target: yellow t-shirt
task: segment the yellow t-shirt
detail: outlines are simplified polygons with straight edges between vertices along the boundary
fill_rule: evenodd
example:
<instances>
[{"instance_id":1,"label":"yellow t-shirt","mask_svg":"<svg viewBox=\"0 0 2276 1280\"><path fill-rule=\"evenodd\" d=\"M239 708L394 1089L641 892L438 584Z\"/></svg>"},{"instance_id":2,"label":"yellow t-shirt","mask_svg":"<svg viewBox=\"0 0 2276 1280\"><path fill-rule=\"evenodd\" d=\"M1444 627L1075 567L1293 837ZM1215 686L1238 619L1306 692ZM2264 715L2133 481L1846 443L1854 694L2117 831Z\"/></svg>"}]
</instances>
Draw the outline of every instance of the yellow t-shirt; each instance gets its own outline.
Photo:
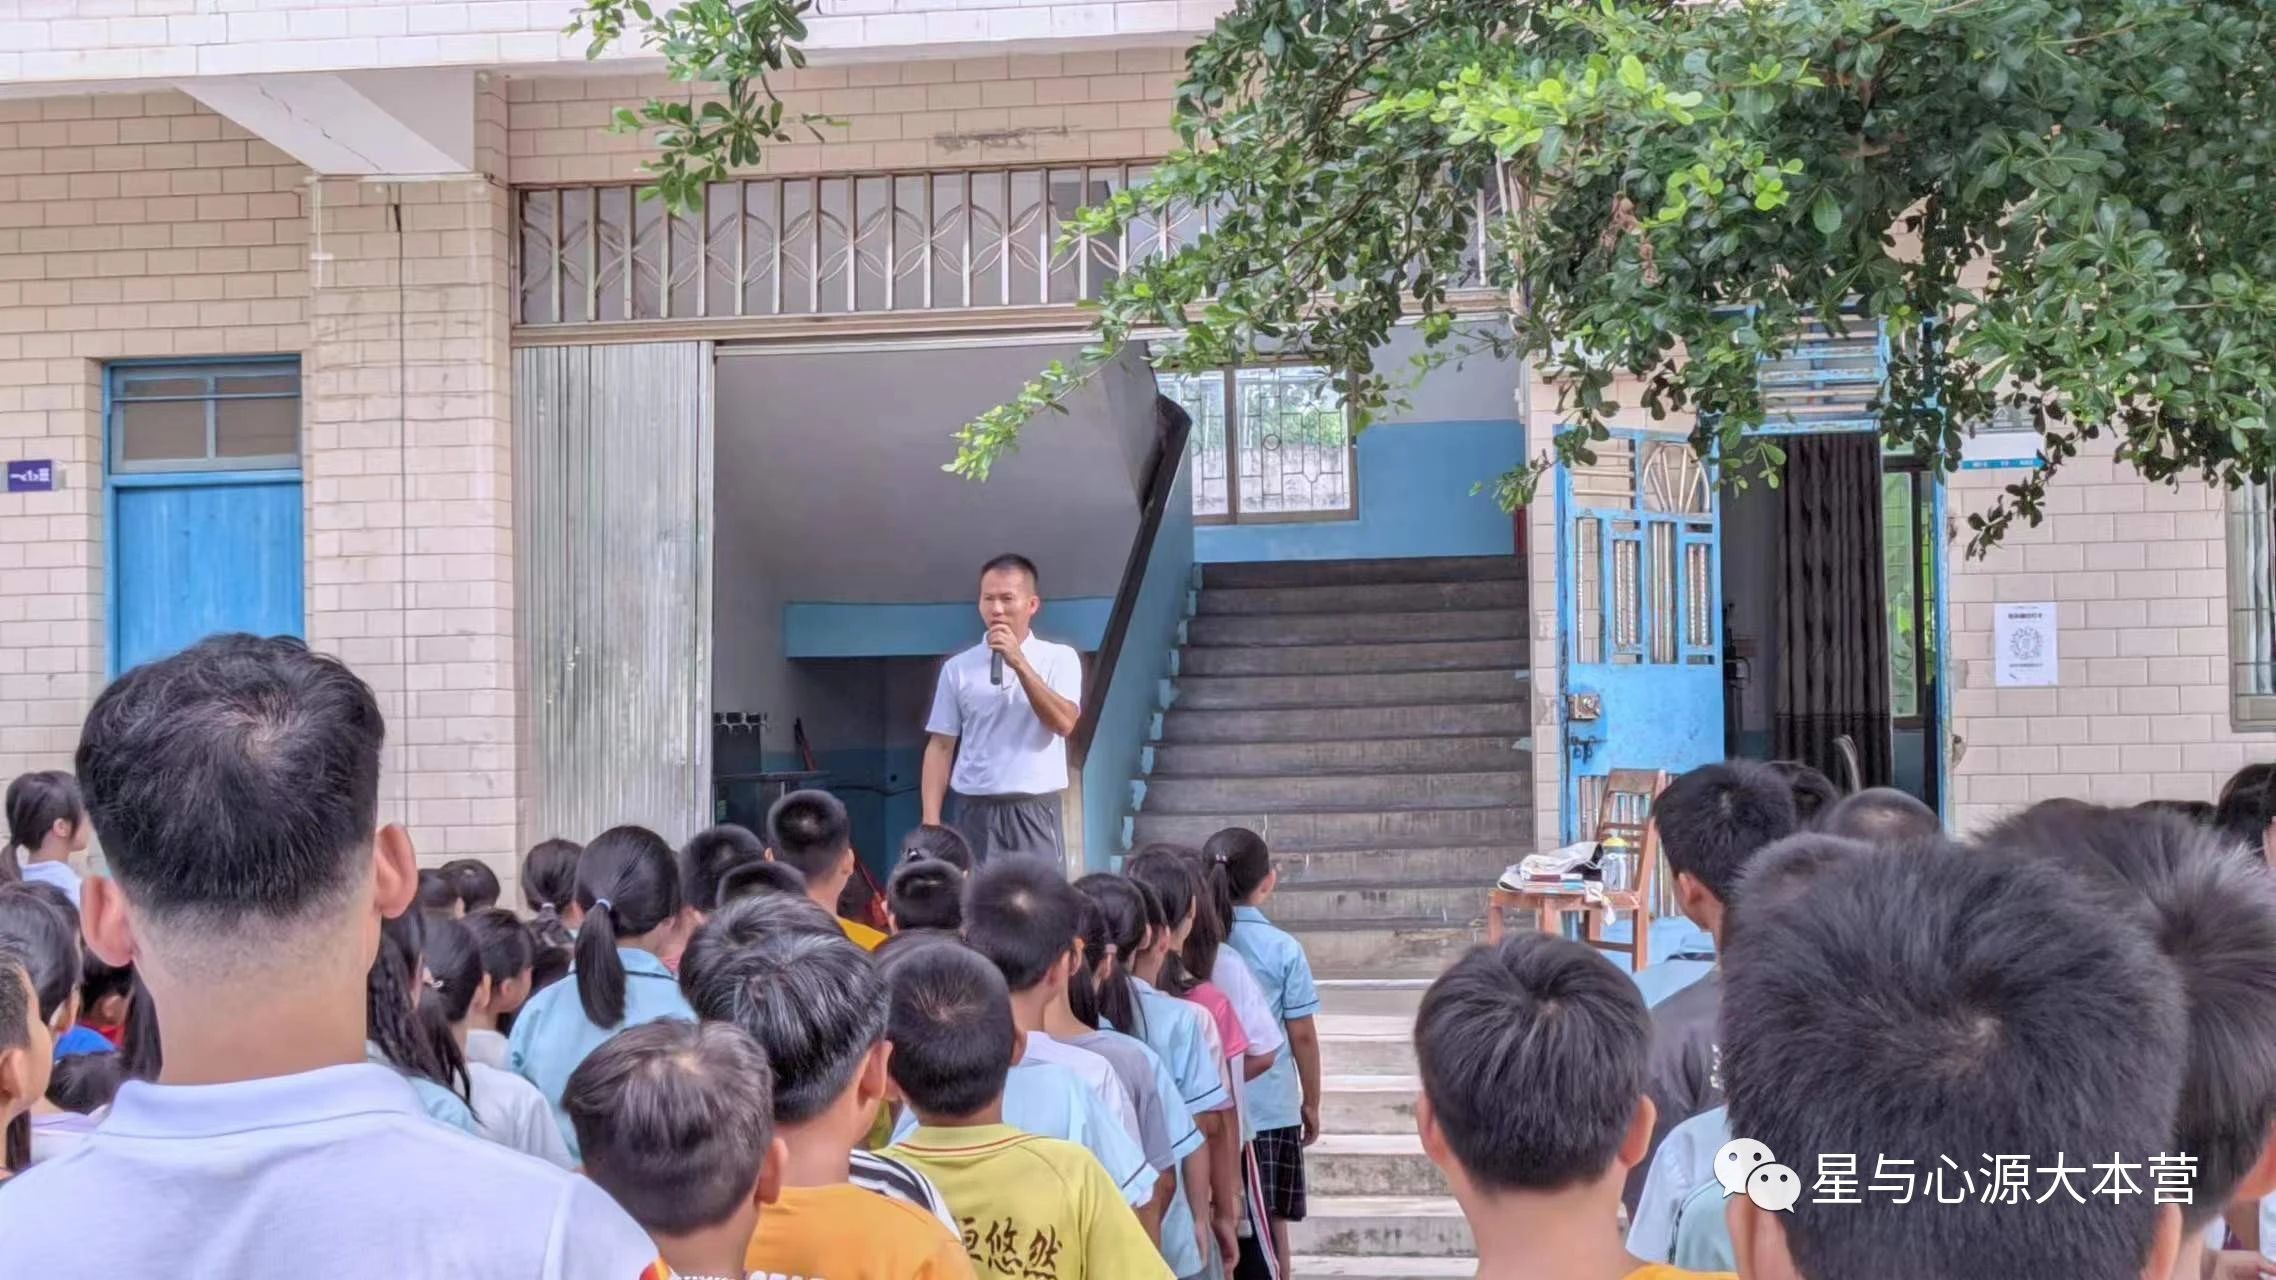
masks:
<instances>
[{"instance_id":1,"label":"yellow t-shirt","mask_svg":"<svg viewBox=\"0 0 2276 1280\"><path fill-rule=\"evenodd\" d=\"M1648 1264L1628 1274L1625 1280L1738 1280L1734 1273L1724 1272L1708 1273L1680 1269L1666 1264Z\"/></svg>"},{"instance_id":2,"label":"yellow t-shirt","mask_svg":"<svg viewBox=\"0 0 2276 1280\"><path fill-rule=\"evenodd\" d=\"M873 951L885 941L887 935L860 923L839 917L838 922L846 936L866 951Z\"/></svg>"},{"instance_id":3,"label":"yellow t-shirt","mask_svg":"<svg viewBox=\"0 0 2276 1280\"><path fill-rule=\"evenodd\" d=\"M763 1208L758 1228L746 1252L746 1268L756 1280L774 1280L779 1277L815 1277L830 1280L972 1280L973 1271L960 1242L943 1229L938 1219L913 1205L849 1184L783 1188L779 1200Z\"/></svg>"},{"instance_id":4,"label":"yellow t-shirt","mask_svg":"<svg viewBox=\"0 0 2276 1280\"><path fill-rule=\"evenodd\" d=\"M1031 1135L1001 1124L953 1128L921 1127L887 1152L932 1179L963 1230L963 1246L983 1280L1170 1280L1170 1271L1099 1161L1080 1145Z\"/></svg>"}]
</instances>

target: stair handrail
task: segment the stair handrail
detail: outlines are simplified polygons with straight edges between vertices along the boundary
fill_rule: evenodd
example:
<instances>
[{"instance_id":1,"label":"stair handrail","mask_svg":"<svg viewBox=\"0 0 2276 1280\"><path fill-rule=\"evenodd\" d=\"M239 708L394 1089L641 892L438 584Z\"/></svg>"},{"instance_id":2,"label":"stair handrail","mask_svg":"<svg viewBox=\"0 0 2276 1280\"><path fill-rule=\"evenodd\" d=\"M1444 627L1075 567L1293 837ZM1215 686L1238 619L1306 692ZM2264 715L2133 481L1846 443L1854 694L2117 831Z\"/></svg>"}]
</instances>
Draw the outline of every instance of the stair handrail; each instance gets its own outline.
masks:
<instances>
[{"instance_id":1,"label":"stair handrail","mask_svg":"<svg viewBox=\"0 0 2276 1280\"><path fill-rule=\"evenodd\" d=\"M1069 738L1070 762L1079 765L1086 757L1149 569L1151 557L1180 469L1184 464L1192 425L1191 415L1177 403L1157 393L1155 404L1157 436L1141 492L1141 515L1096 658L1085 678L1079 719Z\"/></svg>"}]
</instances>

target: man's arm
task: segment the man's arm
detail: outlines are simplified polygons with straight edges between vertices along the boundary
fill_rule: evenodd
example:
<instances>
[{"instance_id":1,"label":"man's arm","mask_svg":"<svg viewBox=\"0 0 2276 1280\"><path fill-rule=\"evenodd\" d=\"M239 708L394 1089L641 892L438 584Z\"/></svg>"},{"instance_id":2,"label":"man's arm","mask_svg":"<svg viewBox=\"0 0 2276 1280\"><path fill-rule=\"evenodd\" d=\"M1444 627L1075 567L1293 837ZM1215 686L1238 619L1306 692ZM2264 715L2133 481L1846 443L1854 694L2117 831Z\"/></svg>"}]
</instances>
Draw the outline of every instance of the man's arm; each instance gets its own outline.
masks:
<instances>
[{"instance_id":1,"label":"man's arm","mask_svg":"<svg viewBox=\"0 0 2276 1280\"><path fill-rule=\"evenodd\" d=\"M989 628L987 643L991 650L1003 657L1006 665L1016 675L1039 721L1054 734L1063 738L1072 733L1079 719L1079 708L1073 699L1060 693L1046 676L1031 664L1008 626L1000 625Z\"/></svg>"},{"instance_id":2,"label":"man's arm","mask_svg":"<svg viewBox=\"0 0 2276 1280\"><path fill-rule=\"evenodd\" d=\"M921 822L927 825L940 825L958 741L955 737L934 733L928 736L921 769Z\"/></svg>"}]
</instances>

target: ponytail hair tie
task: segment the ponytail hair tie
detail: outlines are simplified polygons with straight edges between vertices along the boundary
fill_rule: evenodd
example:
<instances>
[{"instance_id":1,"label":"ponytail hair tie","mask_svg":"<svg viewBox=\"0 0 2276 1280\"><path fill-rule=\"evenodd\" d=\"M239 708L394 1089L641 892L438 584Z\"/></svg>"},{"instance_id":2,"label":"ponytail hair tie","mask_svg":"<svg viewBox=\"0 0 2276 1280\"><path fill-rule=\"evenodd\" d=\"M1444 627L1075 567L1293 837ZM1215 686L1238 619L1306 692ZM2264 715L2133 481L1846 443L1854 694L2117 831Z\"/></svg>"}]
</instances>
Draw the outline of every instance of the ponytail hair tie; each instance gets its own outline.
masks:
<instances>
[{"instance_id":1,"label":"ponytail hair tie","mask_svg":"<svg viewBox=\"0 0 2276 1280\"><path fill-rule=\"evenodd\" d=\"M446 984L439 978L430 974L424 977L424 985L433 990L439 992L443 991Z\"/></svg>"},{"instance_id":2,"label":"ponytail hair tie","mask_svg":"<svg viewBox=\"0 0 2276 1280\"><path fill-rule=\"evenodd\" d=\"M1110 960L1116 958L1118 951L1117 944L1110 942L1105 945L1103 952L1103 959Z\"/></svg>"},{"instance_id":3,"label":"ponytail hair tie","mask_svg":"<svg viewBox=\"0 0 2276 1280\"><path fill-rule=\"evenodd\" d=\"M550 901L540 903L538 914L542 917L552 917L558 914L556 904Z\"/></svg>"},{"instance_id":4,"label":"ponytail hair tie","mask_svg":"<svg viewBox=\"0 0 2276 1280\"><path fill-rule=\"evenodd\" d=\"M1219 866L1226 866L1229 862L1229 856L1225 853L1219 852L1211 855L1211 860L1214 865Z\"/></svg>"},{"instance_id":5,"label":"ponytail hair tie","mask_svg":"<svg viewBox=\"0 0 2276 1280\"><path fill-rule=\"evenodd\" d=\"M606 897L599 897L595 899L593 909L604 913L610 911L613 905L610 899Z\"/></svg>"}]
</instances>

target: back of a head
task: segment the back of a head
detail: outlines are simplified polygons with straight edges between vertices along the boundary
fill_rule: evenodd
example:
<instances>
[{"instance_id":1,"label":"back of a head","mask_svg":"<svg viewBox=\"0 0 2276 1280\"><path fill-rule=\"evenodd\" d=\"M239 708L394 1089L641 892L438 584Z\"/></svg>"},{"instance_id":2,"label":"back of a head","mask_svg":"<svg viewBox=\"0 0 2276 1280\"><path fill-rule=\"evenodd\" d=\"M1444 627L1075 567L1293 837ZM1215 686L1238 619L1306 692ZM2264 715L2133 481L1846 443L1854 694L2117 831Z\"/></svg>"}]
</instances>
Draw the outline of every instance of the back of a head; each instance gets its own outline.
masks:
<instances>
[{"instance_id":1,"label":"back of a head","mask_svg":"<svg viewBox=\"0 0 2276 1280\"><path fill-rule=\"evenodd\" d=\"M1861 791L1842 799L1820 817L1814 828L1828 834L1871 842L1897 842L1941 836L1943 829L1935 811L1913 796L1897 789L1877 787Z\"/></svg>"},{"instance_id":2,"label":"back of a head","mask_svg":"<svg viewBox=\"0 0 2276 1280\"><path fill-rule=\"evenodd\" d=\"M887 898L897 930L923 929L958 930L963 924L962 898L965 888L966 875L951 863L926 857L903 863L895 869L888 885Z\"/></svg>"},{"instance_id":3,"label":"back of a head","mask_svg":"<svg viewBox=\"0 0 2276 1280\"><path fill-rule=\"evenodd\" d=\"M61 1111L76 1114L88 1114L111 1103L125 1078L120 1054L109 1052L72 1053L55 1061L46 1094L47 1101Z\"/></svg>"},{"instance_id":4,"label":"back of a head","mask_svg":"<svg viewBox=\"0 0 2276 1280\"><path fill-rule=\"evenodd\" d=\"M2171 1149L2176 1096L2173 1067L2184 1047L2179 980L2141 930L2109 926L2107 910L2072 876L2038 861L1938 844L1874 848L1820 865L1796 893L1741 901L1725 952L1722 1057L1732 1135L1759 1141L1809 1183L1825 1158L1856 1157L1860 1179L1871 1177L1876 1158L1911 1159L1924 1172L1946 1155L1978 1167L1994 1153L2069 1153L2081 1165L2108 1151L2136 1161ZM2059 1194L2021 1210L1983 1194L1948 1203L1870 1195L1834 1208L1805 1200L1780 1217L1793 1262L1808 1280L1952 1280L1988 1276L2061 1276L2069 1280L2133 1280L2144 1263L2158 1210L2147 1197L2086 1197L2092 1182L2077 1187L2087 1204Z\"/></svg>"},{"instance_id":5,"label":"back of a head","mask_svg":"<svg viewBox=\"0 0 2276 1280\"><path fill-rule=\"evenodd\" d=\"M525 854L520 871L520 886L527 908L535 915L559 914L574 902L577 863L583 847L574 841L554 837L536 844Z\"/></svg>"},{"instance_id":6,"label":"back of a head","mask_svg":"<svg viewBox=\"0 0 2276 1280\"><path fill-rule=\"evenodd\" d=\"M426 981L430 940L445 929L456 930L452 941L457 944L446 967L458 978L457 966L473 946L456 920L432 920L419 910L409 910L382 922L381 939L366 976L366 1038L390 1064L408 1075L424 1078L465 1098L471 1095L463 1056L449 1030L450 1019L442 1004L440 991ZM472 978L464 987L468 1000L480 978L478 954L474 956Z\"/></svg>"},{"instance_id":7,"label":"back of a head","mask_svg":"<svg viewBox=\"0 0 2276 1280\"><path fill-rule=\"evenodd\" d=\"M885 1035L889 1007L885 985L870 957L836 929L829 934L775 929L740 943L727 942L723 917L706 923L682 960L679 981L698 1017L737 1024L761 1045L774 1071L774 1120L783 1125L799 1124L820 1114L851 1087L866 1055Z\"/></svg>"},{"instance_id":8,"label":"back of a head","mask_svg":"<svg viewBox=\"0 0 2276 1280\"><path fill-rule=\"evenodd\" d=\"M0 938L0 1054L40 1055L39 1067L47 1065L40 1046L33 1042L34 1023L45 1021L39 1017L29 965L20 947L10 939ZM14 1174L30 1166L30 1118L28 1112L16 1116L6 1124L4 1139L0 1139L0 1168Z\"/></svg>"},{"instance_id":9,"label":"back of a head","mask_svg":"<svg viewBox=\"0 0 2276 1280\"><path fill-rule=\"evenodd\" d=\"M2141 810L2168 813L2200 826L2217 829L2220 825L2217 806L2212 801L2198 800L2153 799L2140 802L2133 807Z\"/></svg>"},{"instance_id":10,"label":"back of a head","mask_svg":"<svg viewBox=\"0 0 2276 1280\"><path fill-rule=\"evenodd\" d=\"M1826 867L1858 856L1874 847L1866 842L1825 832L1805 830L1771 843L1748 860L1734 888L1734 895L1724 919L1724 934L1726 938L1741 930L1750 914L1769 904L1786 901L1802 892Z\"/></svg>"},{"instance_id":11,"label":"back of a head","mask_svg":"<svg viewBox=\"0 0 2276 1280\"><path fill-rule=\"evenodd\" d=\"M1017 1037L1008 988L1000 971L988 960L964 946L943 942L896 951L881 967L890 992L888 1035L894 1045L888 1068L894 1082L919 1114L952 1119L973 1115L1001 1097Z\"/></svg>"},{"instance_id":12,"label":"back of a head","mask_svg":"<svg viewBox=\"0 0 2276 1280\"><path fill-rule=\"evenodd\" d=\"M799 790L781 797L767 814L767 841L777 858L790 864L810 881L825 880L834 874L851 849L851 823L843 803L834 795L820 790Z\"/></svg>"},{"instance_id":13,"label":"back of a head","mask_svg":"<svg viewBox=\"0 0 2276 1280\"><path fill-rule=\"evenodd\" d=\"M126 673L99 695L85 722L74 763L111 873L145 919L159 924L167 942L230 951L244 963L276 944L279 924L313 924L342 908L368 873L376 823L378 778L385 724L370 688L337 660L312 653L297 639L220 635Z\"/></svg>"},{"instance_id":14,"label":"back of a head","mask_svg":"<svg viewBox=\"0 0 2276 1280\"><path fill-rule=\"evenodd\" d=\"M2257 853L2262 851L2267 833L2276 820L2276 763L2255 763L2243 767L2224 784L2216 805L2216 821L2231 840Z\"/></svg>"},{"instance_id":15,"label":"back of a head","mask_svg":"<svg viewBox=\"0 0 2276 1280\"><path fill-rule=\"evenodd\" d=\"M1194 911L1199 888L1185 847L1158 843L1147 845L1125 860L1122 874L1146 890L1160 911L1164 927L1174 930Z\"/></svg>"},{"instance_id":16,"label":"back of a head","mask_svg":"<svg viewBox=\"0 0 2276 1280\"><path fill-rule=\"evenodd\" d=\"M503 890L497 875L486 862L478 858L462 858L445 863L439 870L452 883L465 915L495 907Z\"/></svg>"},{"instance_id":17,"label":"back of a head","mask_svg":"<svg viewBox=\"0 0 2276 1280\"><path fill-rule=\"evenodd\" d=\"M734 866L721 877L711 910L717 911L750 898L769 895L786 896L813 905L807 895L806 879L797 869L785 863L764 860Z\"/></svg>"},{"instance_id":18,"label":"back of a head","mask_svg":"<svg viewBox=\"0 0 2276 1280\"><path fill-rule=\"evenodd\" d=\"M1230 898L1236 903L1245 900L1271 875L1272 865L1269 848L1262 836L1248 828L1233 827L1218 831L1205 842L1202 851L1205 862L1213 869L1211 873L1224 877Z\"/></svg>"},{"instance_id":19,"label":"back of a head","mask_svg":"<svg viewBox=\"0 0 2276 1280\"><path fill-rule=\"evenodd\" d=\"M2192 1203L2184 1208L2185 1220L2197 1225L2215 1215L2257 1161L2276 1117L2276 1003L2276 987L2269 982L2269 958L2276 955L2276 883L2264 862L2211 831L2169 811L2065 807L2001 829L2016 839L2012 851L2069 866L2122 917L2138 921L2177 969L2185 995L2188 1043L2173 1148L2197 1157Z\"/></svg>"},{"instance_id":20,"label":"back of a head","mask_svg":"<svg viewBox=\"0 0 2276 1280\"><path fill-rule=\"evenodd\" d=\"M1074 947L1081 898L1052 866L1040 859L1012 857L995 860L973 873L965 893L963 934L969 946L997 966L1011 991L1027 991L1043 981L1053 966Z\"/></svg>"},{"instance_id":21,"label":"back of a head","mask_svg":"<svg viewBox=\"0 0 2276 1280\"><path fill-rule=\"evenodd\" d=\"M458 887L451 876L440 868L429 868L418 871L416 906L431 919L439 920L456 919L463 911L463 902Z\"/></svg>"},{"instance_id":22,"label":"back of a head","mask_svg":"<svg viewBox=\"0 0 2276 1280\"><path fill-rule=\"evenodd\" d=\"M505 908L493 907L470 913L460 922L479 950L484 972L495 985L531 972L534 966L538 947L532 928Z\"/></svg>"},{"instance_id":23,"label":"back of a head","mask_svg":"<svg viewBox=\"0 0 2276 1280\"><path fill-rule=\"evenodd\" d=\"M71 773L59 770L28 772L13 779L6 790L4 807L8 838L5 845L0 845L0 855L9 855L18 849L35 852L59 821L76 827L86 811L79 786ZM0 856L11 873L15 870L15 859L11 856Z\"/></svg>"},{"instance_id":24,"label":"back of a head","mask_svg":"<svg viewBox=\"0 0 2276 1280\"><path fill-rule=\"evenodd\" d=\"M53 1024L76 991L82 974L78 919L67 899L47 885L35 883L0 884L0 943L9 944L26 966L37 993L40 1020Z\"/></svg>"},{"instance_id":25,"label":"back of a head","mask_svg":"<svg viewBox=\"0 0 2276 1280\"><path fill-rule=\"evenodd\" d=\"M773 1137L771 1070L764 1050L733 1023L661 1020L619 1032L586 1057L571 1074L560 1102L576 1134L584 1172L653 1236L686 1236L726 1222L752 1200Z\"/></svg>"},{"instance_id":26,"label":"back of a head","mask_svg":"<svg viewBox=\"0 0 2276 1280\"><path fill-rule=\"evenodd\" d=\"M968 873L973 869L974 859L969 843L955 828L936 824L924 824L910 830L903 838L901 845L901 860L935 859L952 865L961 872Z\"/></svg>"},{"instance_id":27,"label":"back of a head","mask_svg":"<svg viewBox=\"0 0 2276 1280\"><path fill-rule=\"evenodd\" d=\"M1811 765L1795 760L1770 761L1768 767L1786 781L1794 808L1797 824L1805 828L1814 826L1831 807L1843 797L1843 791L1828 775Z\"/></svg>"},{"instance_id":28,"label":"back of a head","mask_svg":"<svg viewBox=\"0 0 2276 1280\"><path fill-rule=\"evenodd\" d=\"M680 852L683 903L705 913L714 909L721 899L721 884L727 874L743 866L761 864L766 861L764 843L749 829L733 824L723 824L706 829L690 838Z\"/></svg>"},{"instance_id":29,"label":"back of a head","mask_svg":"<svg viewBox=\"0 0 2276 1280\"><path fill-rule=\"evenodd\" d=\"M1799 829L1787 780L1766 765L1746 760L1733 760L1694 769L1670 782L1654 802L1653 819L1671 871L1694 879L1719 901L1727 900L1741 870L1752 854Z\"/></svg>"},{"instance_id":30,"label":"back of a head","mask_svg":"<svg viewBox=\"0 0 2276 1280\"><path fill-rule=\"evenodd\" d=\"M846 937L836 918L806 897L781 894L763 894L736 900L718 910L693 937L683 955L683 970L694 955L712 948L749 946L781 932L840 938Z\"/></svg>"},{"instance_id":31,"label":"back of a head","mask_svg":"<svg viewBox=\"0 0 2276 1280\"><path fill-rule=\"evenodd\" d=\"M1090 874L1075 882L1075 888L1093 906L1100 934L1086 933L1086 966L1094 976L1082 993L1092 1002L1092 1009L1076 1008L1077 1015L1095 1028L1103 1017L1124 1033L1140 1034L1142 1017L1131 981L1131 967L1144 947L1150 927L1145 890L1126 877L1103 872ZM1095 976L1111 962L1111 976L1101 979Z\"/></svg>"},{"instance_id":32,"label":"back of a head","mask_svg":"<svg viewBox=\"0 0 2276 1280\"><path fill-rule=\"evenodd\" d=\"M682 909L677 855L661 837L644 827L625 825L604 832L585 847L577 863L576 901L586 914L576 940L574 975L582 1009L595 1027L614 1027L624 1018L626 972L618 952L618 940L643 936L672 920Z\"/></svg>"},{"instance_id":33,"label":"back of a head","mask_svg":"<svg viewBox=\"0 0 2276 1280\"><path fill-rule=\"evenodd\" d=\"M1639 1111L1651 1038L1649 1014L1631 979L1583 943L1527 932L1494 947L1474 947L1436 980L1423 997L1414 1032L1422 1087L1442 1138L1471 1181L1484 1192L1551 1192L1604 1177Z\"/></svg>"}]
</instances>

